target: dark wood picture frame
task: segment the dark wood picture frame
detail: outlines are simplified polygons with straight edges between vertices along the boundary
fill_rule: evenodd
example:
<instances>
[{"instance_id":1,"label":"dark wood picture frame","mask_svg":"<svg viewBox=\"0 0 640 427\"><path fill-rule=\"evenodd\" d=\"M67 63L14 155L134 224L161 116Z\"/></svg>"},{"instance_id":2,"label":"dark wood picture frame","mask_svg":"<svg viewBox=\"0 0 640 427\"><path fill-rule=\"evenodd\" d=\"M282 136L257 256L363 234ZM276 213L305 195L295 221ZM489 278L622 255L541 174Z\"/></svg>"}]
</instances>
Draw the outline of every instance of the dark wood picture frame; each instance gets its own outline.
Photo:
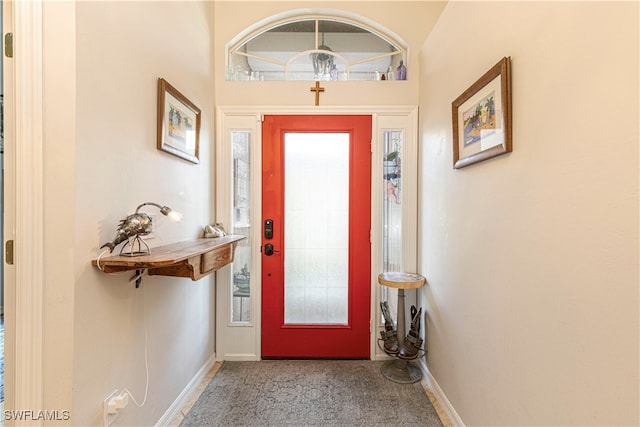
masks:
<instances>
[{"instance_id":1,"label":"dark wood picture frame","mask_svg":"<svg viewBox=\"0 0 640 427\"><path fill-rule=\"evenodd\" d=\"M201 110L163 78L158 78L157 128L157 149L164 151L194 163L199 163L199 140L201 116Z\"/></svg>"},{"instance_id":2,"label":"dark wood picture frame","mask_svg":"<svg viewBox=\"0 0 640 427\"><path fill-rule=\"evenodd\" d=\"M453 168L459 169L512 151L511 79L510 57L504 57L494 66L457 98L452 102L453 144Z\"/></svg>"}]
</instances>

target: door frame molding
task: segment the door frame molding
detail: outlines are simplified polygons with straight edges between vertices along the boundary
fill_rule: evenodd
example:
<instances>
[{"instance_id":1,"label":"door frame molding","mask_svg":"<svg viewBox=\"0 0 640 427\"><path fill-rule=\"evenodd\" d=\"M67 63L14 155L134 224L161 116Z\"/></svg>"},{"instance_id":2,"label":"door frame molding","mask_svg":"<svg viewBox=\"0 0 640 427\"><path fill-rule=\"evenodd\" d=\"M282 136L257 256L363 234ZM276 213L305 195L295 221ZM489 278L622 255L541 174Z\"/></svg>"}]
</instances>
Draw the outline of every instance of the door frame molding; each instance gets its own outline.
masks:
<instances>
[{"instance_id":1,"label":"door frame molding","mask_svg":"<svg viewBox=\"0 0 640 427\"><path fill-rule=\"evenodd\" d=\"M2 11L11 14L4 17L4 23L12 22L12 26L3 29L3 33L11 31L18 35L14 39L14 55L12 59L3 58L6 107L9 113L4 115L8 124L5 128L5 196L9 206L5 206L4 240L18 240L15 245L13 266L5 265L5 290L6 350L5 409L24 408L43 409L43 341L44 241L43 138L43 2L9 1ZM43 423L39 420L32 420L37 426ZM12 424L15 420L7 420L7 425Z\"/></svg>"},{"instance_id":2,"label":"door frame molding","mask_svg":"<svg viewBox=\"0 0 640 427\"><path fill-rule=\"evenodd\" d=\"M410 142L405 157L415 159L416 166L412 172L410 167L402 168L408 172L402 198L410 215L403 215L403 222L407 217L407 228L403 232L403 265L404 271L415 271L417 267L417 197L418 127L417 122L419 108L415 105L391 106L221 106L217 107L216 154L216 221L226 225L231 224L231 198L230 165L226 163L230 156L229 131L233 129L251 129L257 144L252 141L253 155L261 159L261 124L263 115L372 115L372 138L371 149L372 157L371 230L380 229L382 224L382 193L376 183L383 181L382 162L375 162L376 158L382 158L382 142L379 133L395 118L404 118L412 125L406 129L407 138ZM229 301L229 286L223 286L231 281L231 268L226 268L216 272L216 360L260 360L261 336L261 288L254 281L251 285L251 322L230 324ZM385 360L389 357L378 348L377 341L381 324L379 303L381 291L376 278L382 268L382 239L380 233L371 232L371 292L370 311L371 315L370 352L371 360ZM251 236L252 250L252 276L261 277L259 250L261 239L261 227L253 227ZM252 172L251 183L253 189L261 189L261 174ZM252 190L252 206L261 206L260 191ZM261 209L253 209L252 222L259 225ZM243 117L249 125L241 127L228 126L231 121L242 121Z\"/></svg>"}]
</instances>

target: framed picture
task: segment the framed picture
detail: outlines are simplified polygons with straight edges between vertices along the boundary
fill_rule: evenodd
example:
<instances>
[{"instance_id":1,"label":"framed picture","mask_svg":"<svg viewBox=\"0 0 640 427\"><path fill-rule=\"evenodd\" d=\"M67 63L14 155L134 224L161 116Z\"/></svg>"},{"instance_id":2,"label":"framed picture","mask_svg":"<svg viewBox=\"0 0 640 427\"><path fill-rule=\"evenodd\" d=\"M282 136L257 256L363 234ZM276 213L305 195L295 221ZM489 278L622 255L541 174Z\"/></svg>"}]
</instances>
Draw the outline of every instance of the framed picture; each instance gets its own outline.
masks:
<instances>
[{"instance_id":1,"label":"framed picture","mask_svg":"<svg viewBox=\"0 0 640 427\"><path fill-rule=\"evenodd\" d=\"M481 77L452 103L453 139L453 167L457 169L495 157L512 151L511 92L510 57L505 57Z\"/></svg>"},{"instance_id":2,"label":"framed picture","mask_svg":"<svg viewBox=\"0 0 640 427\"><path fill-rule=\"evenodd\" d=\"M158 78L158 101L157 148L161 150L195 163L199 163L199 138L201 114L201 110L171 85L163 79Z\"/></svg>"}]
</instances>

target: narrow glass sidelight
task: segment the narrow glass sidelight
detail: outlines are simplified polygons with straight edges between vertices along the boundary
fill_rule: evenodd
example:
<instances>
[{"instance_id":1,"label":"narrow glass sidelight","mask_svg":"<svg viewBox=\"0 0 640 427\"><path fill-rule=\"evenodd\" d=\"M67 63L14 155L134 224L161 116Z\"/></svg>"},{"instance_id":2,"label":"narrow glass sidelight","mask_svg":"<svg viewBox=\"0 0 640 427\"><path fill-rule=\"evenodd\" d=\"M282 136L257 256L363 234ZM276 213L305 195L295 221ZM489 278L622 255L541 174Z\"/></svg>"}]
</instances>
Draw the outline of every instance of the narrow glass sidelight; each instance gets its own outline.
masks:
<instances>
[{"instance_id":1,"label":"narrow glass sidelight","mask_svg":"<svg viewBox=\"0 0 640 427\"><path fill-rule=\"evenodd\" d=\"M403 130L385 130L383 134L383 185L381 189L383 194L382 203L383 212L382 221L383 228L382 239L383 272L395 271L403 271L402 266L403 255L402 240L402 158L404 135ZM382 287L382 301L388 301L391 313L397 313L397 291Z\"/></svg>"},{"instance_id":2,"label":"narrow glass sidelight","mask_svg":"<svg viewBox=\"0 0 640 427\"><path fill-rule=\"evenodd\" d=\"M250 151L250 141L251 133L247 131L231 131L233 171L233 212L230 233L236 235L243 235L247 237L236 246L235 258L232 265L233 273L231 287L231 322L251 322L251 259L250 242L251 220Z\"/></svg>"},{"instance_id":3,"label":"narrow glass sidelight","mask_svg":"<svg viewBox=\"0 0 640 427\"><path fill-rule=\"evenodd\" d=\"M344 325L348 323L349 256L349 195L350 133L286 133L284 141L284 180L285 238L284 261L285 304L284 315L286 324L321 324Z\"/></svg>"}]
</instances>

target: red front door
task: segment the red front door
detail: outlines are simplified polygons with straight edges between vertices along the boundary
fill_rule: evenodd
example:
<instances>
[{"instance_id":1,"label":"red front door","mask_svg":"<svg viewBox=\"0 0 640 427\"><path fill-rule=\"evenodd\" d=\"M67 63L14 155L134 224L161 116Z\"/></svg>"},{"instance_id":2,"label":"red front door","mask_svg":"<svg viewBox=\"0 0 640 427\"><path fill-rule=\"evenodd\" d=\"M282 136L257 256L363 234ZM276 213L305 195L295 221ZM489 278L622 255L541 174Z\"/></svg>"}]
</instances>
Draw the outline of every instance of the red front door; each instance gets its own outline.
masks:
<instances>
[{"instance_id":1,"label":"red front door","mask_svg":"<svg viewBox=\"0 0 640 427\"><path fill-rule=\"evenodd\" d=\"M262 246L262 358L370 358L370 298L371 160L371 116L266 116L263 125L262 204L263 231Z\"/></svg>"}]
</instances>

